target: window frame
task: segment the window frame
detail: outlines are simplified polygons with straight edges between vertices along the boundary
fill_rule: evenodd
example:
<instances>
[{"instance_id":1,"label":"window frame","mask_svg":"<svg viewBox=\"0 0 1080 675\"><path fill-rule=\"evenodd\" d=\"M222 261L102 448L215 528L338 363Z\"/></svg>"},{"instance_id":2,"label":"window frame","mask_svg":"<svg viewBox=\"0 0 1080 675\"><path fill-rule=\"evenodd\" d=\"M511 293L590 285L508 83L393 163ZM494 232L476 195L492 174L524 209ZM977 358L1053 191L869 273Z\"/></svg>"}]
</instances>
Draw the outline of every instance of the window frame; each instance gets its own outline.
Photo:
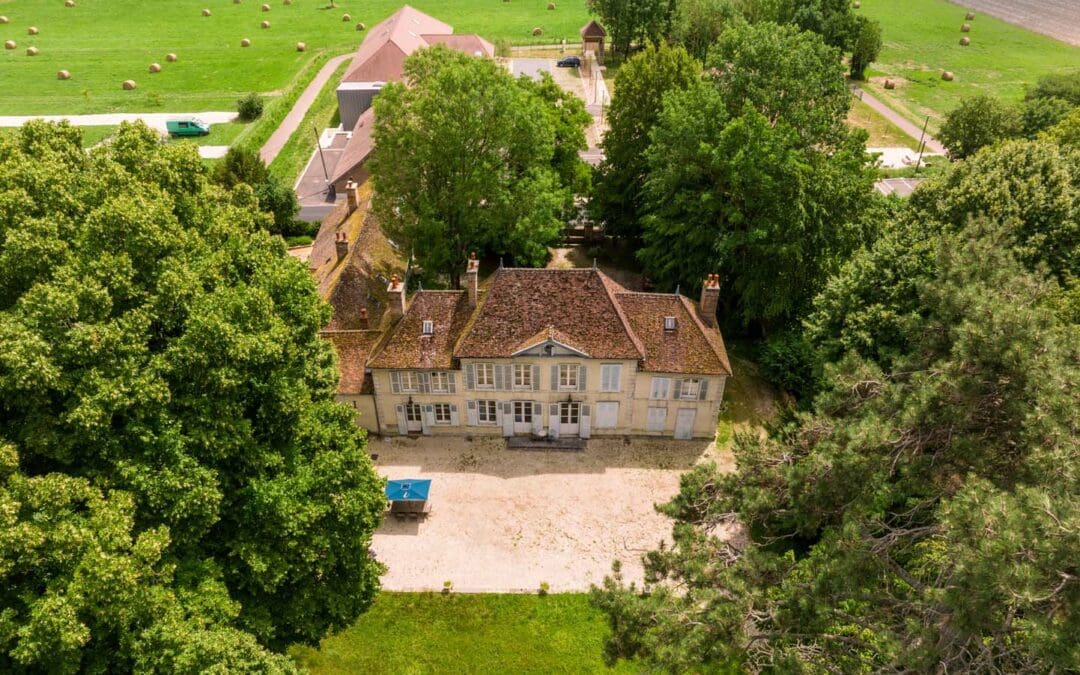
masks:
<instances>
[{"instance_id":1,"label":"window frame","mask_svg":"<svg viewBox=\"0 0 1080 675\"><path fill-rule=\"evenodd\" d=\"M434 331L434 325L433 320L427 319L422 320L421 333L422 336L432 336Z\"/></svg>"},{"instance_id":2,"label":"window frame","mask_svg":"<svg viewBox=\"0 0 1080 675\"><path fill-rule=\"evenodd\" d=\"M568 402L564 401L559 403L559 416L560 424L565 425L580 424L581 414L581 406L580 402Z\"/></svg>"},{"instance_id":3,"label":"window frame","mask_svg":"<svg viewBox=\"0 0 1080 675\"><path fill-rule=\"evenodd\" d=\"M533 401L512 401L512 412L515 424L533 424Z\"/></svg>"},{"instance_id":4,"label":"window frame","mask_svg":"<svg viewBox=\"0 0 1080 675\"><path fill-rule=\"evenodd\" d=\"M474 367L475 385L476 389L484 389L495 390L495 364L491 363L476 363ZM481 383L481 379L487 380L487 383Z\"/></svg>"},{"instance_id":5,"label":"window frame","mask_svg":"<svg viewBox=\"0 0 1080 675\"><path fill-rule=\"evenodd\" d=\"M653 376L650 385L649 400L668 400L671 393L672 378ZM658 387L662 382L663 396L656 395Z\"/></svg>"},{"instance_id":6,"label":"window frame","mask_svg":"<svg viewBox=\"0 0 1080 675\"><path fill-rule=\"evenodd\" d=\"M404 370L399 372L398 379L400 392L405 393L419 393L419 383L420 379L418 374L416 371ZM411 381L411 386L407 386L407 382Z\"/></svg>"},{"instance_id":7,"label":"window frame","mask_svg":"<svg viewBox=\"0 0 1080 675\"><path fill-rule=\"evenodd\" d=\"M513 382L512 386L516 389L529 390L533 390L533 368L532 364L513 364Z\"/></svg>"},{"instance_id":8,"label":"window frame","mask_svg":"<svg viewBox=\"0 0 1080 675\"><path fill-rule=\"evenodd\" d=\"M580 364L559 364L558 374L559 378L558 386L560 390L578 390Z\"/></svg>"},{"instance_id":9,"label":"window frame","mask_svg":"<svg viewBox=\"0 0 1080 675\"><path fill-rule=\"evenodd\" d=\"M447 403L434 403L434 418L435 424L444 425L448 425L452 424L451 408L451 404ZM445 416L442 415L443 411L445 412Z\"/></svg>"},{"instance_id":10,"label":"window frame","mask_svg":"<svg viewBox=\"0 0 1080 675\"><path fill-rule=\"evenodd\" d=\"M622 364L616 363L606 363L601 365L600 391L609 393L621 391L622 372ZM618 375L615 379L614 388L609 387L605 384L606 380L605 373L613 370Z\"/></svg>"},{"instance_id":11,"label":"window frame","mask_svg":"<svg viewBox=\"0 0 1080 675\"><path fill-rule=\"evenodd\" d=\"M449 373L442 371L433 371L429 374L431 393L445 394L450 393L450 386ZM440 380L444 386L440 386Z\"/></svg>"},{"instance_id":12,"label":"window frame","mask_svg":"<svg viewBox=\"0 0 1080 675\"><path fill-rule=\"evenodd\" d=\"M680 400L698 400L700 393L702 379L698 378L687 378L682 381L680 396Z\"/></svg>"},{"instance_id":13,"label":"window frame","mask_svg":"<svg viewBox=\"0 0 1080 675\"><path fill-rule=\"evenodd\" d=\"M497 416L498 402L492 399L480 399L476 401L477 405L477 421L479 425L494 425L498 424L498 418Z\"/></svg>"}]
</instances>

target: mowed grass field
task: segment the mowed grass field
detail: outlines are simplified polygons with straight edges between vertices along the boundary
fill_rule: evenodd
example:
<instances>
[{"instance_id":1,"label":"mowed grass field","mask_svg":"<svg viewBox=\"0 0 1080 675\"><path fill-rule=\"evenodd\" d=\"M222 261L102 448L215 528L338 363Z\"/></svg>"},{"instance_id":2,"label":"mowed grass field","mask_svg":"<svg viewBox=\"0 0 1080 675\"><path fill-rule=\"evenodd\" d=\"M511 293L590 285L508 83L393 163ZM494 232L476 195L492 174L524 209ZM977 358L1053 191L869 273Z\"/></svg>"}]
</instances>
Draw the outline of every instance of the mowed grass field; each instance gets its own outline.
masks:
<instances>
[{"instance_id":1,"label":"mowed grass field","mask_svg":"<svg viewBox=\"0 0 1080 675\"><path fill-rule=\"evenodd\" d=\"M381 592L370 610L349 628L323 640L319 648L295 647L289 651L293 658L315 675L347 673L391 674L398 675L429 673L635 673L645 670L622 661L610 669L602 661L603 644L609 630L602 614L590 605L585 594L558 594L549 596L484 594L479 595Z\"/></svg>"},{"instance_id":2,"label":"mowed grass field","mask_svg":"<svg viewBox=\"0 0 1080 675\"><path fill-rule=\"evenodd\" d=\"M15 40L17 49L0 51L0 115L71 114L113 112L194 112L235 109L235 100L250 90L270 94L286 89L305 64L321 55L346 53L355 49L367 33L355 30L360 21L370 28L404 4L404 0L339 0L335 9L326 9L326 0L294 0L290 6L279 0L266 0L271 9L263 13L259 0L174 0L151 2L144 0L77 0L75 8L64 7L64 0L0 0L0 13L10 21L0 25L0 41ZM492 41L505 37L516 44L540 44L579 40L578 31L588 19L584 1L557 3L557 10L546 10L547 0L410 0L411 5L453 26L456 33L477 33ZM120 84L130 78L139 85L135 91L123 91ZM59 81L55 75L61 68L72 72L71 80ZM160 63L162 73L148 73L150 63ZM178 62L166 63L166 53L177 53ZM307 52L296 52L296 42L306 42ZM38 47L38 56L27 56L27 47ZM534 27L543 28L543 35L535 38L531 33ZM239 46L243 37L253 41L249 48ZM37 35L26 34L30 25L40 29ZM202 8L211 9L211 17L201 17ZM272 24L268 30L259 27L264 19Z\"/></svg>"},{"instance_id":3,"label":"mowed grass field","mask_svg":"<svg viewBox=\"0 0 1080 675\"><path fill-rule=\"evenodd\" d=\"M983 93L1009 100L1022 99L1025 85L1032 84L1042 75L1080 69L1080 49L981 13L973 20L965 20L966 8L943 0L862 0L860 12L881 22L884 44L881 54L868 73L867 89L914 122L920 123L930 115L930 129L935 131L946 113L958 105L962 97ZM940 78L944 70L954 72L955 80L949 83ZM884 90L886 76L898 83L895 90ZM971 46L963 47L958 43L964 35L971 39ZM970 33L960 32L963 23L971 24Z\"/></svg>"}]
</instances>

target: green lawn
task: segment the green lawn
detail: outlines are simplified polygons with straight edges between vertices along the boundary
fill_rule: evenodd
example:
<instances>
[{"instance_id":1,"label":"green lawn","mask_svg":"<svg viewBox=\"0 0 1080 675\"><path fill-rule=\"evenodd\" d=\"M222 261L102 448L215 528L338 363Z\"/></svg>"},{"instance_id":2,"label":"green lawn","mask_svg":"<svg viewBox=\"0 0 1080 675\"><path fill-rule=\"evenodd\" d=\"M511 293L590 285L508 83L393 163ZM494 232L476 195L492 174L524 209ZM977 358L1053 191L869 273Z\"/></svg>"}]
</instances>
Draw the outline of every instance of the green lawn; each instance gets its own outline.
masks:
<instances>
[{"instance_id":1,"label":"green lawn","mask_svg":"<svg viewBox=\"0 0 1080 675\"><path fill-rule=\"evenodd\" d=\"M1031 84L1044 74L1080 68L1080 49L980 13L970 23L971 33L963 34L960 29L965 20L965 8L943 0L862 0L860 12L882 24L884 46L879 58L868 73L871 80L867 88L914 122L920 123L929 115L931 129L935 131L944 114L956 106L962 97L984 93L1015 101L1022 96L1025 84ZM889 91L882 87L886 76L898 81L897 89ZM955 73L955 81L945 82L940 78L944 69ZM963 35L970 37L971 45L963 48L958 42Z\"/></svg>"},{"instance_id":2,"label":"green lawn","mask_svg":"<svg viewBox=\"0 0 1080 675\"><path fill-rule=\"evenodd\" d=\"M867 147L905 147L917 150L918 142L900 129L864 102L854 98L848 117L848 125L864 129L869 133Z\"/></svg>"},{"instance_id":3,"label":"green lawn","mask_svg":"<svg viewBox=\"0 0 1080 675\"><path fill-rule=\"evenodd\" d=\"M320 134L325 128L339 125L336 92L336 88L349 64L346 62L339 67L316 98L300 126L292 135L270 166L270 170L290 186L294 184L314 151L316 146L315 134L312 129L318 129Z\"/></svg>"},{"instance_id":4,"label":"green lawn","mask_svg":"<svg viewBox=\"0 0 1080 675\"><path fill-rule=\"evenodd\" d=\"M106 125L104 126L89 126L79 127L83 134L82 146L86 148L96 145L115 133L117 126ZM0 137L15 136L19 131L19 127L0 127Z\"/></svg>"},{"instance_id":5,"label":"green lawn","mask_svg":"<svg viewBox=\"0 0 1080 675\"><path fill-rule=\"evenodd\" d=\"M609 630L603 616L589 604L585 594L559 594L547 596L486 594L480 595L384 592L378 595L373 607L350 628L323 640L319 648L295 647L289 653L314 675L334 673L391 673L401 675L416 673L631 673L642 671L624 662L609 670L602 661L603 642Z\"/></svg>"},{"instance_id":6,"label":"green lawn","mask_svg":"<svg viewBox=\"0 0 1080 675\"><path fill-rule=\"evenodd\" d=\"M403 0L341 0L336 9L325 9L324 1L296 0L287 7L279 0L269 0L271 11L261 13L259 0L234 4L229 0L176 0L148 3L143 0L81 0L71 9L59 0L0 0L0 10L11 22L0 26L0 40L16 40L18 49L0 51L0 114L42 114L108 112L192 112L234 109L237 97L249 91L280 92L303 66L318 56L353 51L365 34L354 29L357 22L372 26L403 4ZM505 37L518 44L556 42L563 37L573 43L587 18L584 2L558 3L558 10L547 11L547 0L411 0L412 5L452 25L457 33L476 32L491 40ZM135 91L122 92L121 83L130 78L139 84ZM54 74L62 68L71 71L71 80L59 81ZM163 71L153 75L146 70L151 62L161 63ZM24 50L33 45L41 51L36 57L27 56ZM168 64L164 56L174 51L180 60ZM294 49L298 40L309 46L303 54ZM246 37L253 41L252 47L240 48L240 40ZM33 37L27 34L28 26L36 26L41 33ZM530 35L535 26L545 30L540 38ZM270 20L271 29L260 29L261 20ZM205 18L199 14L205 6L213 15ZM341 20L347 12L352 20Z\"/></svg>"}]
</instances>

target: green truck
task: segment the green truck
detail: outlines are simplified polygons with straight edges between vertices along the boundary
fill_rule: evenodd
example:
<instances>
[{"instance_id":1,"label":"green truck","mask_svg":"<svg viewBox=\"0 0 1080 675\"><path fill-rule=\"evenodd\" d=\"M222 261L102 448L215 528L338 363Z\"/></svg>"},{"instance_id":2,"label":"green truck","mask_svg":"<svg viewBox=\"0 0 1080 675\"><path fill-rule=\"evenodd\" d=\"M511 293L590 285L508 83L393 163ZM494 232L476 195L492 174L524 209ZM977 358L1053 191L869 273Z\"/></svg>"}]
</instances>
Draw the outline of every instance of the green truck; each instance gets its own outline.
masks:
<instances>
[{"instance_id":1,"label":"green truck","mask_svg":"<svg viewBox=\"0 0 1080 675\"><path fill-rule=\"evenodd\" d=\"M202 121L195 118L184 118L186 119L167 120L165 125L170 136L174 137L203 136L210 134L210 125Z\"/></svg>"}]
</instances>

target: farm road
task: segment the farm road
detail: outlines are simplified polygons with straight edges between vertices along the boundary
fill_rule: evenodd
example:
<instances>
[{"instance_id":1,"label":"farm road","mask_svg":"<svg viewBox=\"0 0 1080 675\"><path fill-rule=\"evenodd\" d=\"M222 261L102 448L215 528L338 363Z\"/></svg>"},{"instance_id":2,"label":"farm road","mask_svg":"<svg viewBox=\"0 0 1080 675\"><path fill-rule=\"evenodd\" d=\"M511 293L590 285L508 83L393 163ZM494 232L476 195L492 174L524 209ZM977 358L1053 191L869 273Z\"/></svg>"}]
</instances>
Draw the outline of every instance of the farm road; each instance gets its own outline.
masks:
<instances>
[{"instance_id":1,"label":"farm road","mask_svg":"<svg viewBox=\"0 0 1080 675\"><path fill-rule=\"evenodd\" d=\"M352 58L355 52L349 53L332 58L321 68L298 99L292 109L260 150L260 155L264 162L268 165L274 160L292 135L299 127L311 106L327 81L341 63L347 59Z\"/></svg>"},{"instance_id":2,"label":"farm road","mask_svg":"<svg viewBox=\"0 0 1080 675\"><path fill-rule=\"evenodd\" d=\"M861 100L905 133L917 141L922 137L922 130L869 93L857 86L852 85L852 90ZM938 141L927 134L925 137L926 149L932 153L945 154L946 150Z\"/></svg>"}]
</instances>

